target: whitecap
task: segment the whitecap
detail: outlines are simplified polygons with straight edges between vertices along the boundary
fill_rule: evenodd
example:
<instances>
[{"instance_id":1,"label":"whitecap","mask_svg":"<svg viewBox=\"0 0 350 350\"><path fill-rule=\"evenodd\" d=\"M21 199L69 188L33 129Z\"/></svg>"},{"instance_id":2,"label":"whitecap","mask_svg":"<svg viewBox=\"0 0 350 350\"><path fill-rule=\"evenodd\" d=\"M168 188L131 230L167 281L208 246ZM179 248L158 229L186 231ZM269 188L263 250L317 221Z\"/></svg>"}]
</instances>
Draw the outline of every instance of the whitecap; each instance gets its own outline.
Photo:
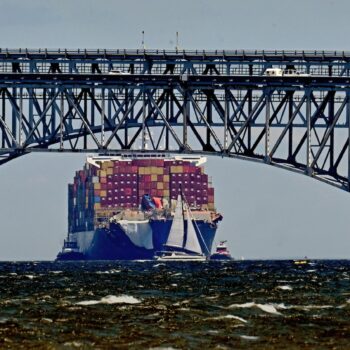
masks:
<instances>
[{"instance_id":1,"label":"whitecap","mask_svg":"<svg viewBox=\"0 0 350 350\"><path fill-rule=\"evenodd\" d=\"M260 339L258 338L260 337L256 336L240 335L240 336L242 339L254 341Z\"/></svg>"},{"instance_id":2,"label":"whitecap","mask_svg":"<svg viewBox=\"0 0 350 350\"><path fill-rule=\"evenodd\" d=\"M109 296L103 297L99 300L89 300L78 302L77 301L76 305L82 305L86 306L86 305L107 304L115 304L119 303L124 304L137 304L142 302L138 299L137 299L132 296L124 295L117 296L111 295L107 295Z\"/></svg>"},{"instance_id":3,"label":"whitecap","mask_svg":"<svg viewBox=\"0 0 350 350\"><path fill-rule=\"evenodd\" d=\"M270 304L256 304L257 307L263 311L267 313L275 314L277 315L281 315L281 313L277 311L274 305Z\"/></svg>"},{"instance_id":4,"label":"whitecap","mask_svg":"<svg viewBox=\"0 0 350 350\"><path fill-rule=\"evenodd\" d=\"M291 289L293 288L288 285L280 285L282 286L277 286L278 289L285 290L293 290Z\"/></svg>"},{"instance_id":5,"label":"whitecap","mask_svg":"<svg viewBox=\"0 0 350 350\"><path fill-rule=\"evenodd\" d=\"M226 315L215 317L206 318L205 320L217 320L230 319L234 319L239 321L243 323L247 323L248 321L240 317L239 317L231 314L227 314L229 315Z\"/></svg>"},{"instance_id":6,"label":"whitecap","mask_svg":"<svg viewBox=\"0 0 350 350\"><path fill-rule=\"evenodd\" d=\"M277 311L277 310L274 304L257 304L254 302L247 302L249 303L239 304L233 304L228 307L229 308L251 308L255 307L267 313L279 315L281 315L281 313Z\"/></svg>"},{"instance_id":7,"label":"whitecap","mask_svg":"<svg viewBox=\"0 0 350 350\"><path fill-rule=\"evenodd\" d=\"M97 271L96 274L109 274L120 273L121 271L122 270L110 269L112 270L101 271Z\"/></svg>"},{"instance_id":8,"label":"whitecap","mask_svg":"<svg viewBox=\"0 0 350 350\"><path fill-rule=\"evenodd\" d=\"M25 277L27 277L29 279L33 279L36 277L33 275L25 275Z\"/></svg>"},{"instance_id":9,"label":"whitecap","mask_svg":"<svg viewBox=\"0 0 350 350\"><path fill-rule=\"evenodd\" d=\"M51 271L52 274L60 274L64 271Z\"/></svg>"},{"instance_id":10,"label":"whitecap","mask_svg":"<svg viewBox=\"0 0 350 350\"><path fill-rule=\"evenodd\" d=\"M253 302L247 302L249 303L237 304L233 304L228 307L229 308L251 308L257 305Z\"/></svg>"},{"instance_id":11,"label":"whitecap","mask_svg":"<svg viewBox=\"0 0 350 350\"><path fill-rule=\"evenodd\" d=\"M42 318L41 321L43 323L53 323L53 320L49 318Z\"/></svg>"},{"instance_id":12,"label":"whitecap","mask_svg":"<svg viewBox=\"0 0 350 350\"><path fill-rule=\"evenodd\" d=\"M191 309L190 308L186 308L183 307L178 309L180 311L191 311Z\"/></svg>"},{"instance_id":13,"label":"whitecap","mask_svg":"<svg viewBox=\"0 0 350 350\"><path fill-rule=\"evenodd\" d=\"M153 267L165 266L165 264L163 263L160 263L153 265Z\"/></svg>"},{"instance_id":14,"label":"whitecap","mask_svg":"<svg viewBox=\"0 0 350 350\"><path fill-rule=\"evenodd\" d=\"M17 273L10 273L7 275L13 276L17 276Z\"/></svg>"},{"instance_id":15,"label":"whitecap","mask_svg":"<svg viewBox=\"0 0 350 350\"><path fill-rule=\"evenodd\" d=\"M291 306L291 308L304 310L307 311L315 309L326 309L333 308L333 306L329 305L299 305L294 305L296 306Z\"/></svg>"},{"instance_id":16,"label":"whitecap","mask_svg":"<svg viewBox=\"0 0 350 350\"><path fill-rule=\"evenodd\" d=\"M318 271L315 269L309 269L311 270L307 270L306 272L311 273Z\"/></svg>"}]
</instances>

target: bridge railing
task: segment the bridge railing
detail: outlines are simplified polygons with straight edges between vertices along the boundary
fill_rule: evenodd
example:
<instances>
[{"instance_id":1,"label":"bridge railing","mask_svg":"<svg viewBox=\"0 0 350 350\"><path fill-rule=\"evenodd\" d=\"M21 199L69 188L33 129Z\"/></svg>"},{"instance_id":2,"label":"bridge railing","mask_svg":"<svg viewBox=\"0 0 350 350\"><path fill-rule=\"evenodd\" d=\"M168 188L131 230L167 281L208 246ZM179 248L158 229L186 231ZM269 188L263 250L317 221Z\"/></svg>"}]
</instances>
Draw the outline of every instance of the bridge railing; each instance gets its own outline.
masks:
<instances>
[{"instance_id":1,"label":"bridge railing","mask_svg":"<svg viewBox=\"0 0 350 350\"><path fill-rule=\"evenodd\" d=\"M309 58L332 59L336 58L341 59L350 59L350 51L314 50L232 50L178 49L179 50L171 49L89 49L45 48L29 49L31 48L0 48L0 54L5 55L9 58L12 56L27 56L29 59L31 55L68 56L81 55L106 56L121 55L132 56L137 55L141 56L145 55L158 56L177 56L181 57L192 56L197 56L225 58L234 57L254 57L263 59L267 57L283 57L286 59L296 57Z\"/></svg>"}]
</instances>

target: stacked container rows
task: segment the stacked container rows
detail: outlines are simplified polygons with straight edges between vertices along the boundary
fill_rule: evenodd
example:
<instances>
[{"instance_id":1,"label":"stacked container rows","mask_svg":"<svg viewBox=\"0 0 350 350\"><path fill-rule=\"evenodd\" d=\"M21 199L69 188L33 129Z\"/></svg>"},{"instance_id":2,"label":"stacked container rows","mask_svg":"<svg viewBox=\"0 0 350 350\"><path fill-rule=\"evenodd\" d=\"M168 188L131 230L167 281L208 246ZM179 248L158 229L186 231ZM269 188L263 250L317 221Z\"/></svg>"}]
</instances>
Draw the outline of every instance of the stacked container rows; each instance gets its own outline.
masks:
<instances>
[{"instance_id":1,"label":"stacked container rows","mask_svg":"<svg viewBox=\"0 0 350 350\"><path fill-rule=\"evenodd\" d=\"M138 209L143 195L148 195L162 199L164 204L176 199L181 190L190 206L198 210L214 210L214 189L210 186L208 175L204 173L204 169L185 160L151 159L139 159L127 160L122 159L118 160L105 160L100 163L100 168L88 163L84 166L83 170L76 172L73 185L69 185L69 225L71 232L94 229L94 217L97 212L103 213L111 210Z\"/></svg>"}]
</instances>

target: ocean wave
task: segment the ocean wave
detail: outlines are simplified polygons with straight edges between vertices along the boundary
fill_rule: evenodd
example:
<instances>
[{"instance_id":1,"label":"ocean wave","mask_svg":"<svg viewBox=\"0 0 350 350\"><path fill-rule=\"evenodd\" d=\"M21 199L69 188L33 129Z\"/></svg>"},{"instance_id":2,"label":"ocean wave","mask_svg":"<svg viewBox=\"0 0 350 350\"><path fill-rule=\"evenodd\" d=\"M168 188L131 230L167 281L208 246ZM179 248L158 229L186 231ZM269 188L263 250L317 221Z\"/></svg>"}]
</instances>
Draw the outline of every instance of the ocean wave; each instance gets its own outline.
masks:
<instances>
[{"instance_id":1,"label":"ocean wave","mask_svg":"<svg viewBox=\"0 0 350 350\"><path fill-rule=\"evenodd\" d=\"M159 263L152 266L155 268L156 267L165 266L167 266L163 263Z\"/></svg>"},{"instance_id":2,"label":"ocean wave","mask_svg":"<svg viewBox=\"0 0 350 350\"><path fill-rule=\"evenodd\" d=\"M96 274L111 274L120 273L121 271L122 270L110 269L112 270L100 271L96 271Z\"/></svg>"},{"instance_id":3,"label":"ocean wave","mask_svg":"<svg viewBox=\"0 0 350 350\"><path fill-rule=\"evenodd\" d=\"M109 296L103 297L99 300L89 300L78 302L77 301L76 305L81 305L86 306L90 305L103 304L138 304L142 302L138 299L137 299L132 296L124 295L117 296L111 295L107 295Z\"/></svg>"},{"instance_id":4,"label":"ocean wave","mask_svg":"<svg viewBox=\"0 0 350 350\"><path fill-rule=\"evenodd\" d=\"M318 310L334 308L336 306L328 305L317 305L313 304L305 305L286 305L283 303L279 303L261 304L253 302L247 302L249 303L237 304L233 304L228 307L229 309L238 308L257 308L265 312L278 315L282 314L278 311L281 310L292 310L290 309L307 311L314 310Z\"/></svg>"},{"instance_id":5,"label":"ocean wave","mask_svg":"<svg viewBox=\"0 0 350 350\"><path fill-rule=\"evenodd\" d=\"M249 340L254 341L260 339L258 338L260 337L256 336L240 335L240 338L247 340Z\"/></svg>"},{"instance_id":6,"label":"ocean wave","mask_svg":"<svg viewBox=\"0 0 350 350\"><path fill-rule=\"evenodd\" d=\"M36 277L33 275L25 275L26 278L30 279L34 279Z\"/></svg>"},{"instance_id":7,"label":"ocean wave","mask_svg":"<svg viewBox=\"0 0 350 350\"><path fill-rule=\"evenodd\" d=\"M238 316L232 315L233 314L229 314L227 315L219 316L215 317L211 317L204 319L207 320L218 320L233 319L237 320L243 323L247 323L248 321Z\"/></svg>"},{"instance_id":8,"label":"ocean wave","mask_svg":"<svg viewBox=\"0 0 350 350\"><path fill-rule=\"evenodd\" d=\"M278 315L281 315L281 313L277 311L275 304L260 304L253 302L247 302L249 303L239 304L233 304L228 307L229 308L231 309L236 308L257 308L267 313Z\"/></svg>"},{"instance_id":9,"label":"ocean wave","mask_svg":"<svg viewBox=\"0 0 350 350\"><path fill-rule=\"evenodd\" d=\"M277 286L278 289L284 290L288 291L287 290L291 291L293 288L288 285L280 285L282 286Z\"/></svg>"}]
</instances>

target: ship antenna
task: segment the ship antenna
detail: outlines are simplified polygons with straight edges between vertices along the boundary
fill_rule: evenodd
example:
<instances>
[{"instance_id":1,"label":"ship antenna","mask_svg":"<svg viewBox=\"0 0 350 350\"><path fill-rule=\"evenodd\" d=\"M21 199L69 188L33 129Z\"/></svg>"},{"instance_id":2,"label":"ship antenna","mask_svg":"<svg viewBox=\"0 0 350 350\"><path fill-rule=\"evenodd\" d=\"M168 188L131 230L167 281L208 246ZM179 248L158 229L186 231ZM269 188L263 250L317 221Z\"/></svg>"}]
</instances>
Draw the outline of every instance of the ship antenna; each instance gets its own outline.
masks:
<instances>
[{"instance_id":1,"label":"ship antenna","mask_svg":"<svg viewBox=\"0 0 350 350\"><path fill-rule=\"evenodd\" d=\"M176 35L176 47L175 48L177 52L179 49L179 33L177 30Z\"/></svg>"},{"instance_id":2,"label":"ship antenna","mask_svg":"<svg viewBox=\"0 0 350 350\"><path fill-rule=\"evenodd\" d=\"M145 46L145 39L144 41L145 37L145 33L143 29L142 32L142 47L144 51L146 47Z\"/></svg>"}]
</instances>

